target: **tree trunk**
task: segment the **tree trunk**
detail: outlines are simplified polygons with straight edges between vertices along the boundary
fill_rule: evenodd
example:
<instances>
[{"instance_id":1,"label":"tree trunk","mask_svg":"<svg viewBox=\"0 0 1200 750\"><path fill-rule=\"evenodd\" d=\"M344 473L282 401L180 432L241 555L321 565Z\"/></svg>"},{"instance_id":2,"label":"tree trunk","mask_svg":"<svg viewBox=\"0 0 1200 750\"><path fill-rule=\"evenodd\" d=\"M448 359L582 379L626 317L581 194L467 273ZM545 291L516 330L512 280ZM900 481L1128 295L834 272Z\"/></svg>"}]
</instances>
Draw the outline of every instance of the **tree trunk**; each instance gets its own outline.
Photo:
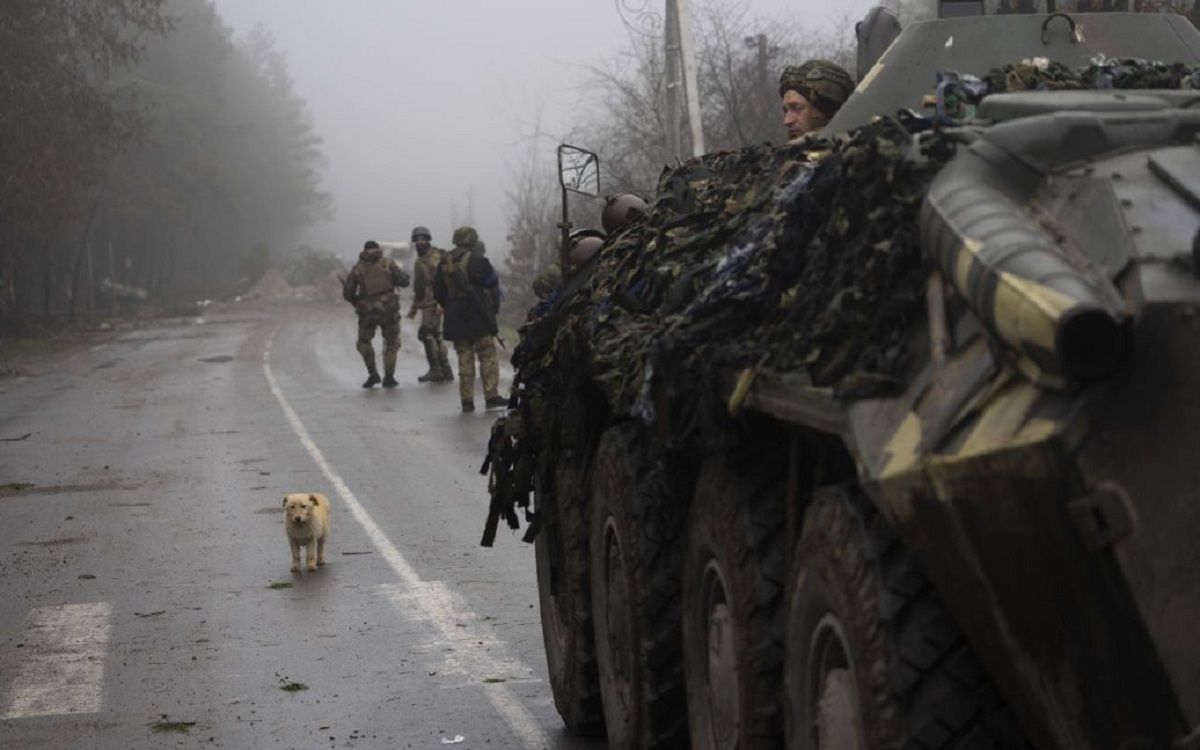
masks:
<instances>
[{"instance_id":1,"label":"tree trunk","mask_svg":"<svg viewBox=\"0 0 1200 750\"><path fill-rule=\"evenodd\" d=\"M76 302L78 295L78 283L83 263L84 253L88 247L88 238L103 188L97 188L95 197L90 208L76 252L70 290L70 298L68 315L67 319L69 324L75 322Z\"/></svg>"},{"instance_id":2,"label":"tree trunk","mask_svg":"<svg viewBox=\"0 0 1200 750\"><path fill-rule=\"evenodd\" d=\"M44 324L50 326L53 310L53 272L54 260L53 256L54 242L48 240L44 245L41 257L42 263L42 274L43 312Z\"/></svg>"}]
</instances>

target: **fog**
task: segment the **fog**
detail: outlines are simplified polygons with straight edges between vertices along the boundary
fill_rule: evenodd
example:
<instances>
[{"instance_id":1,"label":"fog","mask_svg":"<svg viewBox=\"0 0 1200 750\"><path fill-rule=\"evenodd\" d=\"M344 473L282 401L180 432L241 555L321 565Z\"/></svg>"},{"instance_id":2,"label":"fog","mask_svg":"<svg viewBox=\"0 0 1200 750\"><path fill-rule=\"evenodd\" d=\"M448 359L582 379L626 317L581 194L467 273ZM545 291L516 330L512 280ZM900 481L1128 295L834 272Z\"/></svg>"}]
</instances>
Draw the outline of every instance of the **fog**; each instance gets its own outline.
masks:
<instances>
[{"instance_id":1,"label":"fog","mask_svg":"<svg viewBox=\"0 0 1200 750\"><path fill-rule=\"evenodd\" d=\"M305 241L350 257L366 239L405 239L415 224L430 226L436 243L447 246L453 226L473 222L493 254L502 254L506 232L505 186L519 148L540 121L550 151L556 137L571 130L588 64L600 64L618 54L629 38L615 0L511 0L507 2L380 0L214 0L215 8L240 40L261 23L285 55L297 95L307 103L327 160L322 186L332 197L333 217L311 227ZM748 4L754 14L794 19L803 26L826 34L844 16L860 17L872 0L757 0ZM661 13L661 1L647 4Z\"/></svg>"}]
</instances>

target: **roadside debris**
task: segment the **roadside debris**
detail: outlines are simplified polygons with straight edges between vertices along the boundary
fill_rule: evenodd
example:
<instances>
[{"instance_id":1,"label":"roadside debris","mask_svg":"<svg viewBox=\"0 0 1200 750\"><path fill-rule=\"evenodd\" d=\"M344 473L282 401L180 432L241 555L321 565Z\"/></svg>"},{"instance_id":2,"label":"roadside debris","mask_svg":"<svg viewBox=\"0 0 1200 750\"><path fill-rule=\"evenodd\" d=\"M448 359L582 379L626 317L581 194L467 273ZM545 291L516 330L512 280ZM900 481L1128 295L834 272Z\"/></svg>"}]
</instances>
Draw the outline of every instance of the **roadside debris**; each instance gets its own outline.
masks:
<instances>
[{"instance_id":1,"label":"roadside debris","mask_svg":"<svg viewBox=\"0 0 1200 750\"><path fill-rule=\"evenodd\" d=\"M148 724L152 731L156 733L166 733L171 732L183 734L189 734L190 728L197 725L195 721L170 721L168 714L162 714L160 720L152 722Z\"/></svg>"}]
</instances>

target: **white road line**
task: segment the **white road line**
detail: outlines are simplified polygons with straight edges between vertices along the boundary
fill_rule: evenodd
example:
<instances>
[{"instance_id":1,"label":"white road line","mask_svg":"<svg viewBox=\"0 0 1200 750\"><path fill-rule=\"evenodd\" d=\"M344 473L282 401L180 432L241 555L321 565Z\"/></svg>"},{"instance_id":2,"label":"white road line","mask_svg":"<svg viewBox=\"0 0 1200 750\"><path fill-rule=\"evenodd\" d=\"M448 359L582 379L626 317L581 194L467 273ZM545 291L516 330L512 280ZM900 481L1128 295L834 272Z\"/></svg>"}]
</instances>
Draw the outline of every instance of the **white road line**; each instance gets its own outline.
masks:
<instances>
[{"instance_id":1,"label":"white road line","mask_svg":"<svg viewBox=\"0 0 1200 750\"><path fill-rule=\"evenodd\" d=\"M301 443L333 487L342 504L350 511L380 555L399 578L406 591L389 594L394 603L403 603L405 613L419 615L431 623L440 637L450 645L454 646L455 636L461 634L458 623L475 622L477 618L471 613L458 607L451 592L438 582L425 582L375 522L311 438L307 430L281 390L271 368L271 353L279 325L269 336L262 355L263 371L270 389ZM516 736L529 748L548 748L551 742L533 717L505 683L482 684L485 694ZM498 672L512 670L523 677L530 673L518 660L487 657L487 663L475 660L463 661L461 654L450 665L458 671L482 666L493 676L510 676ZM473 632L471 641L475 644L473 651L479 654L507 652L506 643L485 633ZM478 679L480 672L473 672Z\"/></svg>"},{"instance_id":2,"label":"white road line","mask_svg":"<svg viewBox=\"0 0 1200 750\"><path fill-rule=\"evenodd\" d=\"M110 635L112 607L107 602L35 608L28 615L22 638L24 658L16 677L6 692L0 710L0 721L50 715L93 713L102 710L106 652Z\"/></svg>"}]
</instances>

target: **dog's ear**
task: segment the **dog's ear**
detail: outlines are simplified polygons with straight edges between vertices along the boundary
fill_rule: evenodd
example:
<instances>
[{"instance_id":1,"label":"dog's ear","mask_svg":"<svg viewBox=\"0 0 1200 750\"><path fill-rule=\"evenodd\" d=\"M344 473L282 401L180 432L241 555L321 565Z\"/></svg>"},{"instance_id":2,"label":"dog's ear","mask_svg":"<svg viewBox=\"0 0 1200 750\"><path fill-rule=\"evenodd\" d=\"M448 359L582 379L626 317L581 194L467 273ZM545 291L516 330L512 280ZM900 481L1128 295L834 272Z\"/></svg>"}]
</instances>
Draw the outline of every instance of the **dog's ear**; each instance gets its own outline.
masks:
<instances>
[{"instance_id":1,"label":"dog's ear","mask_svg":"<svg viewBox=\"0 0 1200 750\"><path fill-rule=\"evenodd\" d=\"M315 494L310 494L309 499L312 504L314 508L318 506L319 502Z\"/></svg>"},{"instance_id":2,"label":"dog's ear","mask_svg":"<svg viewBox=\"0 0 1200 750\"><path fill-rule=\"evenodd\" d=\"M286 494L283 498L282 503L282 507L286 507L288 501L288 497Z\"/></svg>"}]
</instances>

